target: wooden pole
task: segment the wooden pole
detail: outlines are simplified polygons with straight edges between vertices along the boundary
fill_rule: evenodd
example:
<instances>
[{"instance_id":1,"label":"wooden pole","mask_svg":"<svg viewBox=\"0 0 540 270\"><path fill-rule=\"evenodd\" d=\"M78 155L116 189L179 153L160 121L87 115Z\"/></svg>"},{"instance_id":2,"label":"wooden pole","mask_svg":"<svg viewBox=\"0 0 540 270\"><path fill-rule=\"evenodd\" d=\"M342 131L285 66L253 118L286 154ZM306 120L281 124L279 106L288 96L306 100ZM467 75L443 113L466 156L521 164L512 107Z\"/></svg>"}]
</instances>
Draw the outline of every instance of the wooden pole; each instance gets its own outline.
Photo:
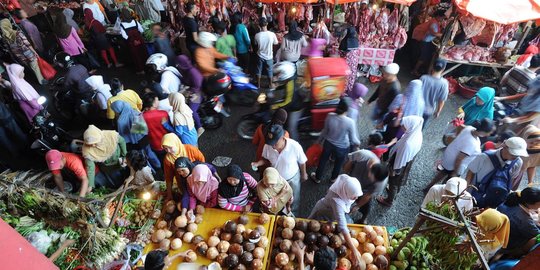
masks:
<instances>
[{"instance_id":1,"label":"wooden pole","mask_svg":"<svg viewBox=\"0 0 540 270\"><path fill-rule=\"evenodd\" d=\"M525 27L522 35L520 39L514 48L513 53L513 55L516 54L519 49L522 45L525 39L528 35L530 31L532 28L532 21L528 21Z\"/></svg>"},{"instance_id":2,"label":"wooden pole","mask_svg":"<svg viewBox=\"0 0 540 270\"><path fill-rule=\"evenodd\" d=\"M483 269L488 270L490 269L489 265L483 254L482 250L477 241L474 233L469 226L469 224L463 213L457 203L458 199L454 200L453 199L453 203L456 208L460 218L464 223L464 227L467 234L474 250L477 254L480 261Z\"/></svg>"}]
</instances>

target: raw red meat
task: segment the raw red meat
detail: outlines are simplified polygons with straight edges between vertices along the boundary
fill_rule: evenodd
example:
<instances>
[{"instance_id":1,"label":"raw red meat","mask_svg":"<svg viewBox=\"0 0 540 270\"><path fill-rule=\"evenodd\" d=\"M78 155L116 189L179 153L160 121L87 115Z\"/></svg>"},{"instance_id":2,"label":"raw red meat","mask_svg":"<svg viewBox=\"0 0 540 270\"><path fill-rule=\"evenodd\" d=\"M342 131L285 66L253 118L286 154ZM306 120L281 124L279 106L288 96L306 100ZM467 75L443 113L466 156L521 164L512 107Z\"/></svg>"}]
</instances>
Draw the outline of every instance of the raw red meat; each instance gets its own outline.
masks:
<instances>
[{"instance_id":1,"label":"raw red meat","mask_svg":"<svg viewBox=\"0 0 540 270\"><path fill-rule=\"evenodd\" d=\"M395 7L393 11L388 17L388 35L396 35L398 34L399 20L399 15L397 7L396 9Z\"/></svg>"},{"instance_id":2,"label":"raw red meat","mask_svg":"<svg viewBox=\"0 0 540 270\"><path fill-rule=\"evenodd\" d=\"M307 5L305 13L305 19L306 19L308 23L307 25L309 25L309 21L310 23L313 19L313 9L312 5Z\"/></svg>"},{"instance_id":3,"label":"raw red meat","mask_svg":"<svg viewBox=\"0 0 540 270\"><path fill-rule=\"evenodd\" d=\"M397 32L394 38L393 45L394 45L396 49L398 49L402 48L405 44L407 40L407 34L406 30L402 27L399 27Z\"/></svg>"},{"instance_id":4,"label":"raw red meat","mask_svg":"<svg viewBox=\"0 0 540 270\"><path fill-rule=\"evenodd\" d=\"M278 12L278 16L277 16L279 31L283 32L286 30L285 21L286 14L285 7L283 4L282 6L277 8Z\"/></svg>"},{"instance_id":5,"label":"raw red meat","mask_svg":"<svg viewBox=\"0 0 540 270\"><path fill-rule=\"evenodd\" d=\"M381 36L385 36L388 32L389 28L388 18L389 14L388 13L388 9L384 8L380 10L380 12L375 21L376 30L378 31Z\"/></svg>"},{"instance_id":6,"label":"raw red meat","mask_svg":"<svg viewBox=\"0 0 540 270\"><path fill-rule=\"evenodd\" d=\"M459 21L462 24L462 28L466 36L466 38L470 38L479 35L482 31L486 25L486 21L480 18L475 17L471 15L460 16Z\"/></svg>"}]
</instances>

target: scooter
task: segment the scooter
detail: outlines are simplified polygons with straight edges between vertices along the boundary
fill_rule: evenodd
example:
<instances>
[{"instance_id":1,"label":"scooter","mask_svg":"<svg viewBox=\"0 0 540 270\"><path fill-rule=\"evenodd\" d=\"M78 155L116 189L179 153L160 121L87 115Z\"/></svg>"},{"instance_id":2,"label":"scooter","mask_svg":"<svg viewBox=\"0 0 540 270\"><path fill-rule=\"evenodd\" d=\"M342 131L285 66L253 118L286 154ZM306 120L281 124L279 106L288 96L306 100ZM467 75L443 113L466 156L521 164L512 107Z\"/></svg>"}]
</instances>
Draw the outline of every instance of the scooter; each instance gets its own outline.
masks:
<instances>
[{"instance_id":1,"label":"scooter","mask_svg":"<svg viewBox=\"0 0 540 270\"><path fill-rule=\"evenodd\" d=\"M30 149L44 156L48 150L55 149L68 152L81 153L82 149L83 141L75 139L63 129L55 123L47 110L46 106L43 106L47 100L44 96L40 96L37 101L43 108L39 113L34 116L30 133L30 135L34 140L31 145Z\"/></svg>"},{"instance_id":2,"label":"scooter","mask_svg":"<svg viewBox=\"0 0 540 270\"><path fill-rule=\"evenodd\" d=\"M221 127L223 121L222 117L229 117L228 109L224 105L226 100L225 95L232 87L231 77L223 73L218 73L208 78L203 86L203 91L206 96L205 100L201 104L198 111L201 121L201 125L206 129L212 130Z\"/></svg>"},{"instance_id":3,"label":"scooter","mask_svg":"<svg viewBox=\"0 0 540 270\"><path fill-rule=\"evenodd\" d=\"M256 101L259 94L258 88L250 82L249 78L236 63L236 59L231 59L218 63L218 66L231 78L232 86L231 90L226 93L226 100L231 103L243 106L252 106Z\"/></svg>"},{"instance_id":4,"label":"scooter","mask_svg":"<svg viewBox=\"0 0 540 270\"><path fill-rule=\"evenodd\" d=\"M94 91L90 97L86 99L82 99L78 98L75 92L70 89L66 89L64 86L65 77L57 77L52 83L52 89L51 89L54 98L53 105L55 109L63 119L70 121L74 119L77 115L81 115L87 118L91 115L93 103L97 95L97 91Z\"/></svg>"}]
</instances>

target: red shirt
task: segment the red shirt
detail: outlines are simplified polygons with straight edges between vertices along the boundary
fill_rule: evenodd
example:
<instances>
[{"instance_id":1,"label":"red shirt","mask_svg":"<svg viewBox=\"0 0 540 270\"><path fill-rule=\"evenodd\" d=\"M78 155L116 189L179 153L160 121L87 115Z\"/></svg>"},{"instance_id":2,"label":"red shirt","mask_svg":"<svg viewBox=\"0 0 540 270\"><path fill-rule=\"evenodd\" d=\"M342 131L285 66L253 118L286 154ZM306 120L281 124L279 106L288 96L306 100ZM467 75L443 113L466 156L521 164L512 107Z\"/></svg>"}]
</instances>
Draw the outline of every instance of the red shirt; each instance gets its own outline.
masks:
<instances>
[{"instance_id":1,"label":"red shirt","mask_svg":"<svg viewBox=\"0 0 540 270\"><path fill-rule=\"evenodd\" d=\"M379 145L373 148L371 147L367 148L372 152L380 159L381 159L383 154L387 152L389 150L388 146L384 145Z\"/></svg>"},{"instance_id":2,"label":"red shirt","mask_svg":"<svg viewBox=\"0 0 540 270\"><path fill-rule=\"evenodd\" d=\"M83 178L81 177L86 177L87 175L82 157L76 154L64 152L61 152L62 156L64 157L65 161L64 169L67 169L71 171L79 179ZM55 170L51 171L53 175L57 175L61 174L61 170Z\"/></svg>"},{"instance_id":3,"label":"red shirt","mask_svg":"<svg viewBox=\"0 0 540 270\"><path fill-rule=\"evenodd\" d=\"M147 125L148 129L148 136L150 143L151 148L154 150L161 151L162 149L161 142L164 135L169 132L163 127L162 122L163 118L169 119L169 116L167 112L162 110L151 110L143 112L143 117Z\"/></svg>"}]
</instances>

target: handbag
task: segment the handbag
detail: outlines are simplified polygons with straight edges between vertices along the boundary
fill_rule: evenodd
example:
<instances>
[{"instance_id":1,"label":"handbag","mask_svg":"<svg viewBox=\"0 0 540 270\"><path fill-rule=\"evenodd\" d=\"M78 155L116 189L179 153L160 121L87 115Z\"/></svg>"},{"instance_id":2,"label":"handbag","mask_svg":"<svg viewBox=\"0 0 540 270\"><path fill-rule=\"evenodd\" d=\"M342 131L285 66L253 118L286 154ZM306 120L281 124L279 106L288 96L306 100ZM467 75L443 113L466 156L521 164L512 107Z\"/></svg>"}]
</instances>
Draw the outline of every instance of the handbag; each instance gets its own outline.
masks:
<instances>
[{"instance_id":1,"label":"handbag","mask_svg":"<svg viewBox=\"0 0 540 270\"><path fill-rule=\"evenodd\" d=\"M42 75L46 80L50 80L54 78L57 72L52 65L51 65L46 61L40 57L38 55L37 62L38 60L38 65Z\"/></svg>"},{"instance_id":2,"label":"handbag","mask_svg":"<svg viewBox=\"0 0 540 270\"><path fill-rule=\"evenodd\" d=\"M148 127L141 113L138 116L134 117L131 127L130 131L134 134L142 134L147 135L148 133Z\"/></svg>"},{"instance_id":3,"label":"handbag","mask_svg":"<svg viewBox=\"0 0 540 270\"><path fill-rule=\"evenodd\" d=\"M318 166L321 154L322 154L323 148L320 144L316 143L309 147L306 152L306 156L308 160L307 159L306 165L310 167L314 167Z\"/></svg>"}]
</instances>

